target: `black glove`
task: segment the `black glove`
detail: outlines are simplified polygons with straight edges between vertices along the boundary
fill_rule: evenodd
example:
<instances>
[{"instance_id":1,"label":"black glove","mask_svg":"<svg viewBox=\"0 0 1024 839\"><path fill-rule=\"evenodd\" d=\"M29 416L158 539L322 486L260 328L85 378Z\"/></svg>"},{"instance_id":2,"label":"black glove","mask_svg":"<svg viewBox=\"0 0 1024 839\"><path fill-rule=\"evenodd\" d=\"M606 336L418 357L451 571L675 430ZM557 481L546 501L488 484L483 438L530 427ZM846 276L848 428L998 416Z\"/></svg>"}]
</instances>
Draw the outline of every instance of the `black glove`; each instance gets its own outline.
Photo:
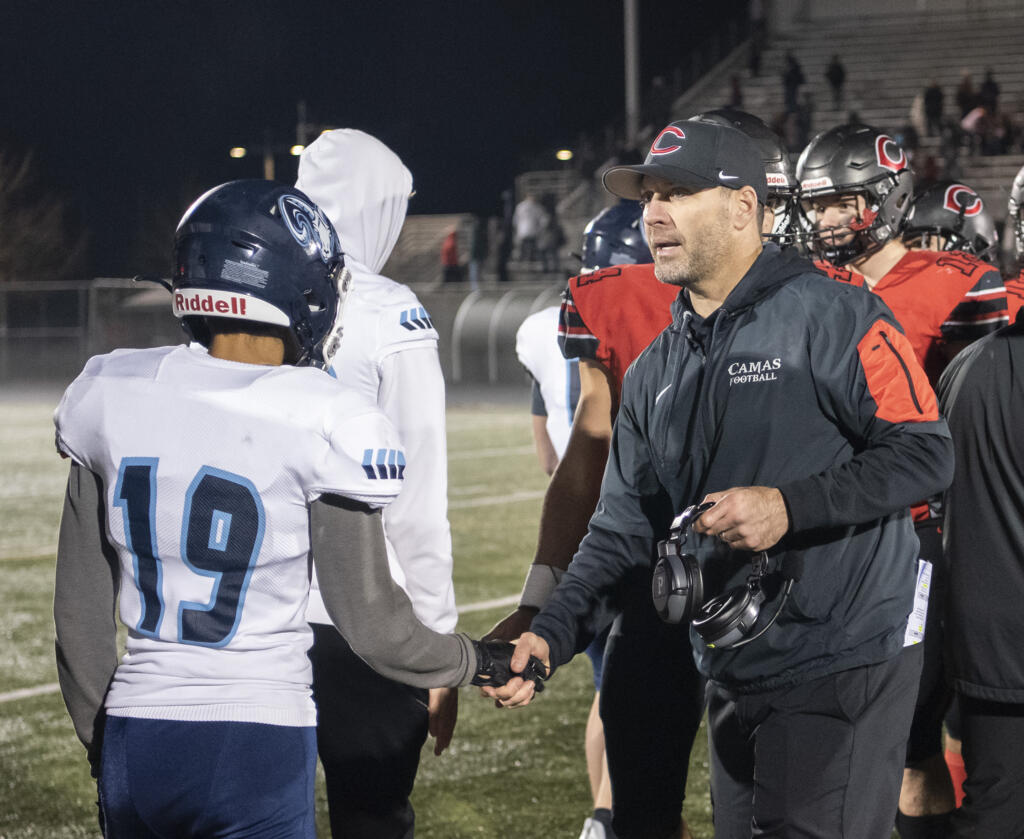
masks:
<instances>
[{"instance_id":1,"label":"black glove","mask_svg":"<svg viewBox=\"0 0 1024 839\"><path fill-rule=\"evenodd\" d=\"M545 666L541 660L532 655L522 673L516 673L511 670L510 661L515 649L514 645L506 641L472 641L477 657L477 667L471 685L500 687L516 676L534 681L536 693L543 691L547 673Z\"/></svg>"}]
</instances>

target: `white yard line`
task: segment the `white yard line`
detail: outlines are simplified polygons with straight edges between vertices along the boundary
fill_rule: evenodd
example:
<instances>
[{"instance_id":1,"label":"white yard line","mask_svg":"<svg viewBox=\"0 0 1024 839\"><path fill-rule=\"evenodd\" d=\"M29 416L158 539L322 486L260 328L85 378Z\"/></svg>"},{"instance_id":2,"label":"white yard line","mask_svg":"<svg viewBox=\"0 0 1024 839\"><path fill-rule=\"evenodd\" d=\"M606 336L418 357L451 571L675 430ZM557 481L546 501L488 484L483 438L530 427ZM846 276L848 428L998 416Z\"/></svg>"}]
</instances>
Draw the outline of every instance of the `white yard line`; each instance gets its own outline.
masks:
<instances>
[{"instance_id":1,"label":"white yard line","mask_svg":"<svg viewBox=\"0 0 1024 839\"><path fill-rule=\"evenodd\" d=\"M514 605L519 602L520 595L516 594L499 598L461 605L457 608L457 612L461 614L487 610L500 607Z\"/></svg>"},{"instance_id":2,"label":"white yard line","mask_svg":"<svg viewBox=\"0 0 1024 839\"><path fill-rule=\"evenodd\" d=\"M3 703L46 694L59 691L59 683L49 683L43 685L2 693L0 693L0 703Z\"/></svg>"},{"instance_id":3,"label":"white yard line","mask_svg":"<svg viewBox=\"0 0 1024 839\"><path fill-rule=\"evenodd\" d=\"M546 490L537 490L533 491L522 491L500 496L488 496L450 501L448 506L449 510L473 508L515 502L540 499L545 495Z\"/></svg>"},{"instance_id":4,"label":"white yard line","mask_svg":"<svg viewBox=\"0 0 1024 839\"><path fill-rule=\"evenodd\" d=\"M469 460L477 458L532 454L536 451L533 445L525 445L523 446L486 448L482 449L455 451L448 451L448 460Z\"/></svg>"}]
</instances>

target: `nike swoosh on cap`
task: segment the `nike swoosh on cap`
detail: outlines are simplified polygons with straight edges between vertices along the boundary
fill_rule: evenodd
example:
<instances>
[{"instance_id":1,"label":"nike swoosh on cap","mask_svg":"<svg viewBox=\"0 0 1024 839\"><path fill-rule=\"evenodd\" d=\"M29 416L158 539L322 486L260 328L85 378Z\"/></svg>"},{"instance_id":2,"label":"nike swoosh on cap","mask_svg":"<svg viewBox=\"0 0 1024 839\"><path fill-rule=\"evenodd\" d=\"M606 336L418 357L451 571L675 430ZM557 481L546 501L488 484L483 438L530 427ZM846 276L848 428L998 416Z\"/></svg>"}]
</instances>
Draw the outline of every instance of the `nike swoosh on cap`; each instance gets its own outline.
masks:
<instances>
[{"instance_id":1,"label":"nike swoosh on cap","mask_svg":"<svg viewBox=\"0 0 1024 839\"><path fill-rule=\"evenodd\" d=\"M718 177L723 180L730 179L736 179L740 176L730 175L724 174L724 170L720 170Z\"/></svg>"}]
</instances>

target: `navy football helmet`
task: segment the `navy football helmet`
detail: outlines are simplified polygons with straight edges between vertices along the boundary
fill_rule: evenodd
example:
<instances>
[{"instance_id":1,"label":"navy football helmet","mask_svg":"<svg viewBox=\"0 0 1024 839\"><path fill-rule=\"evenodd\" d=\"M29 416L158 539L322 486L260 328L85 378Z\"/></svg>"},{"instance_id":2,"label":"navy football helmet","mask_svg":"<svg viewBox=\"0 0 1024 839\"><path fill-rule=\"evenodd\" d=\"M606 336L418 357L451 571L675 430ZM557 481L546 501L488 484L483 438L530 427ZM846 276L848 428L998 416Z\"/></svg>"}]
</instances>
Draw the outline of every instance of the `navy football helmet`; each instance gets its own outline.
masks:
<instances>
[{"instance_id":1,"label":"navy football helmet","mask_svg":"<svg viewBox=\"0 0 1024 839\"><path fill-rule=\"evenodd\" d=\"M1016 175L1012 184L1008 204L1007 223L1012 224L1014 235L1014 252L1017 262L1024 260L1024 167L1022 167Z\"/></svg>"},{"instance_id":2,"label":"navy football helmet","mask_svg":"<svg viewBox=\"0 0 1024 839\"><path fill-rule=\"evenodd\" d=\"M210 335L205 317L232 318L282 326L293 334L301 351L297 364L328 368L341 336L341 313L350 280L336 232L324 213L301 191L275 182L260 180L239 180L215 187L197 199L184 215L177 228L174 242L173 310L192 339L208 345Z\"/></svg>"},{"instance_id":3,"label":"navy football helmet","mask_svg":"<svg viewBox=\"0 0 1024 839\"><path fill-rule=\"evenodd\" d=\"M991 262L997 257L998 238L994 221L988 213L981 198L976 191L963 184L951 181L943 181L925 189L915 196L903 233L904 241L909 245L934 250L951 251L956 250L968 252Z\"/></svg>"},{"instance_id":4,"label":"navy football helmet","mask_svg":"<svg viewBox=\"0 0 1024 839\"><path fill-rule=\"evenodd\" d=\"M819 133L801 153L796 169L800 200L800 221L805 227L810 249L819 257L840 266L873 253L900 234L911 205L913 179L906 153L896 140L872 127L862 124L845 124ZM864 198L864 208L849 225L836 229L819 227L816 197L859 196Z\"/></svg>"},{"instance_id":5,"label":"navy football helmet","mask_svg":"<svg viewBox=\"0 0 1024 839\"><path fill-rule=\"evenodd\" d=\"M792 165L780 137L757 116L735 108L726 107L697 114L689 119L716 123L736 128L756 142L765 166L767 185L767 208L773 212L772 232L762 237L783 246L795 244L798 238L799 228L797 221L797 184Z\"/></svg>"},{"instance_id":6,"label":"navy football helmet","mask_svg":"<svg viewBox=\"0 0 1024 839\"><path fill-rule=\"evenodd\" d=\"M624 199L618 203L603 210L586 225L583 235L582 270L590 272L614 265L651 263L653 259L645 237L641 205L636 201Z\"/></svg>"}]
</instances>

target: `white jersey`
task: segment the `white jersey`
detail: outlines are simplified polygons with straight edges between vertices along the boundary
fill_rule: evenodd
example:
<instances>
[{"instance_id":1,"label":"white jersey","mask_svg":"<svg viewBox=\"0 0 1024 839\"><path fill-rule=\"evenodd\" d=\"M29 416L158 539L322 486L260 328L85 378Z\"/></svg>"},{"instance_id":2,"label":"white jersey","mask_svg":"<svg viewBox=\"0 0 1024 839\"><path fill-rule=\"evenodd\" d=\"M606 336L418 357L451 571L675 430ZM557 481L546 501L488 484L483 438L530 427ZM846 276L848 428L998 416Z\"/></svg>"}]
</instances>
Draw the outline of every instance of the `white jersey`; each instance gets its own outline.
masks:
<instances>
[{"instance_id":1,"label":"white jersey","mask_svg":"<svg viewBox=\"0 0 1024 839\"><path fill-rule=\"evenodd\" d=\"M567 359L562 355L557 339L560 306L552 306L533 313L524 320L516 334L516 353L519 360L538 384L547 414L545 427L559 459L563 456L571 430L579 386L578 359Z\"/></svg>"},{"instance_id":2,"label":"white jersey","mask_svg":"<svg viewBox=\"0 0 1024 839\"><path fill-rule=\"evenodd\" d=\"M411 464L399 498L385 510L383 519L391 576L407 592L417 617L430 628L443 633L452 632L457 622L452 572L451 539L447 515L447 464L445 430L445 389L437 351L438 335L425 308L409 288L379 274L394 246L403 225L413 179L398 157L380 141L356 129L339 129L323 133L301 155L297 185L324 210L336 228L353 279L344 314L342 339L331 370L339 380L377 404L399 433ZM314 581L308 618L315 623L330 623Z\"/></svg>"},{"instance_id":3,"label":"white jersey","mask_svg":"<svg viewBox=\"0 0 1024 839\"><path fill-rule=\"evenodd\" d=\"M311 666L305 653L313 641L305 616L309 583L309 504L324 493L342 495L380 508L399 493L406 460L392 427L376 407L316 369L249 365L212 358L202 348L179 347L119 351L93 358L67 390L55 414L58 448L103 480L107 536L120 560L119 616L128 629L127 649L104 703L110 715L185 720L228 720L299 726L315 726L316 715L310 692Z\"/></svg>"}]
</instances>

